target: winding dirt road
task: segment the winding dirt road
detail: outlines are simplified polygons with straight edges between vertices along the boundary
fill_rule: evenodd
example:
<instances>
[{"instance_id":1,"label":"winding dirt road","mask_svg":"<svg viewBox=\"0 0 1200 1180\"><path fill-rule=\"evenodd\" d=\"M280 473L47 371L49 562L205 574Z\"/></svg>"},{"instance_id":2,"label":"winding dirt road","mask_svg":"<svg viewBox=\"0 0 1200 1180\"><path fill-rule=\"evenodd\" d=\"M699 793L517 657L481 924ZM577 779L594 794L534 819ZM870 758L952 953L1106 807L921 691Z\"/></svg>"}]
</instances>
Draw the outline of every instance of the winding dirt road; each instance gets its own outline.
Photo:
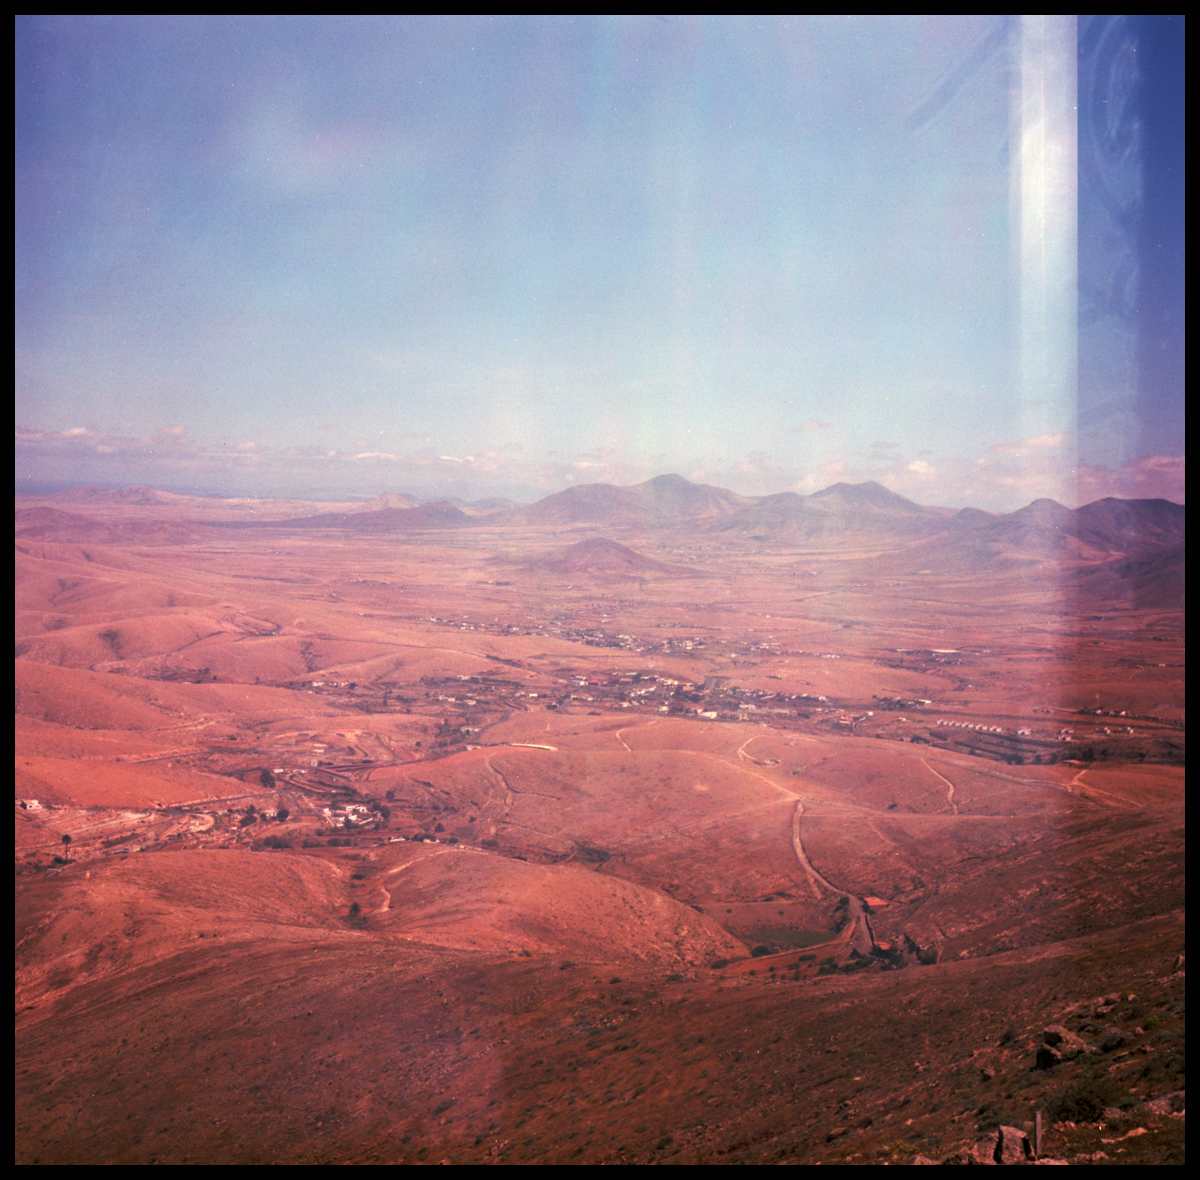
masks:
<instances>
[{"instance_id":1,"label":"winding dirt road","mask_svg":"<svg viewBox=\"0 0 1200 1180\"><path fill-rule=\"evenodd\" d=\"M955 788L953 783L931 767L926 759L922 758L921 761L924 766L947 786L947 800L952 810L954 815L958 815L960 810L954 800L954 792Z\"/></svg>"}]
</instances>

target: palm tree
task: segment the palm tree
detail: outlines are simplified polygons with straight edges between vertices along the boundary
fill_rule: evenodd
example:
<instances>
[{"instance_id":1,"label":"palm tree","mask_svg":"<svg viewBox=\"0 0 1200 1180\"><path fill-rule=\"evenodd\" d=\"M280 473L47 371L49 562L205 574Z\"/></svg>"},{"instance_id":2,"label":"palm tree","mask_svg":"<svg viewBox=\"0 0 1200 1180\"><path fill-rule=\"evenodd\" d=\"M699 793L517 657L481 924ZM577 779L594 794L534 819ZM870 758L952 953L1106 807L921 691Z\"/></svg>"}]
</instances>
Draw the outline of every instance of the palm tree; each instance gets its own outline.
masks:
<instances>
[{"instance_id":1,"label":"palm tree","mask_svg":"<svg viewBox=\"0 0 1200 1180\"><path fill-rule=\"evenodd\" d=\"M69 854L69 846L73 838L68 834L64 833L61 838L62 843L64 847L64 855Z\"/></svg>"}]
</instances>

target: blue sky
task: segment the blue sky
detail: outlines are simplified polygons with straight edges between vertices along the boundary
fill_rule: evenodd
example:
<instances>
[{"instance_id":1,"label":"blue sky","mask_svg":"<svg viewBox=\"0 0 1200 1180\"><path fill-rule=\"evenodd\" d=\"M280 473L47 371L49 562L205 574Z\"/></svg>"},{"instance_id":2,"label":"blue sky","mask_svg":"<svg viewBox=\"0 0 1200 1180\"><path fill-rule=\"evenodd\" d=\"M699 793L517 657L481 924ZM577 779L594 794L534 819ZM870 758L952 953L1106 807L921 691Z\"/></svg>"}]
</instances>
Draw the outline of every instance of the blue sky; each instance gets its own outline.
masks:
<instances>
[{"instance_id":1,"label":"blue sky","mask_svg":"<svg viewBox=\"0 0 1200 1180\"><path fill-rule=\"evenodd\" d=\"M919 501L1012 509L1042 494L1075 504L1107 494L1183 496L1182 401L1148 405L1118 359L1105 367L1101 428L1082 429L1074 374L1074 266L1072 225L1054 202L1053 160L1075 142L1015 98L1036 31L1002 17L770 19L57 18L17 21L16 425L18 478L327 496L388 490L531 499L577 482L631 483L666 471L756 494L874 478ZM1070 264L1071 297L1053 275Z\"/></svg>"}]
</instances>

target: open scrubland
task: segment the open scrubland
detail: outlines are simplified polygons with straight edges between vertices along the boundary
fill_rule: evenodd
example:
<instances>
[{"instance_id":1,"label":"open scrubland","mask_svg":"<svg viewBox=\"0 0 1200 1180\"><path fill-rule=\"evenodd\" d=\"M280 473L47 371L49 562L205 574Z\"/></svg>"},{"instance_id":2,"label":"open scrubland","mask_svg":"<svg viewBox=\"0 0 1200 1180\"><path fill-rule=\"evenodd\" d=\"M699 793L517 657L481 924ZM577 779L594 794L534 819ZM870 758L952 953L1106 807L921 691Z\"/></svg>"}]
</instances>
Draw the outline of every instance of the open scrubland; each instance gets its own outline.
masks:
<instances>
[{"instance_id":1,"label":"open scrubland","mask_svg":"<svg viewBox=\"0 0 1200 1180\"><path fill-rule=\"evenodd\" d=\"M1184 753L1182 507L1106 500L1073 513L1045 500L1008 516L924 509L871 484L757 500L667 477L633 488L577 488L521 510L418 504L399 496L336 506L88 490L16 505L16 1158L18 1162L869 1162L1020 1157L1042 1111L1043 1155L1082 1163L1183 1160Z\"/></svg>"}]
</instances>

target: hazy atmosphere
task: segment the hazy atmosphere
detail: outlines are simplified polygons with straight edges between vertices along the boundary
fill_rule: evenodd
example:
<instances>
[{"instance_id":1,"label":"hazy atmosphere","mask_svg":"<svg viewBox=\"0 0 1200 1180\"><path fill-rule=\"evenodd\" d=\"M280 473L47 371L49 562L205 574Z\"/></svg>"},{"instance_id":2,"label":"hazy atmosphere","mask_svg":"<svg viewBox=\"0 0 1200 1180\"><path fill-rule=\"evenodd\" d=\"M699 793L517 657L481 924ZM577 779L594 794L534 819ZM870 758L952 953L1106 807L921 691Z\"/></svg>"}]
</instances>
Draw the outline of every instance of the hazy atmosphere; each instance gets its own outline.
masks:
<instances>
[{"instance_id":1,"label":"hazy atmosphere","mask_svg":"<svg viewBox=\"0 0 1200 1180\"><path fill-rule=\"evenodd\" d=\"M1011 511L1043 495L1073 507L1104 496L1183 498L1181 143L1162 111L1182 102L1171 72L1146 65L1172 35L1155 26L1133 41L1118 26L1073 18L952 18L19 18L16 27L16 404L18 484L151 484L176 490L330 497L385 491L532 500L576 483L631 484L668 471L752 496L874 479L918 502Z\"/></svg>"},{"instance_id":2,"label":"hazy atmosphere","mask_svg":"<svg viewBox=\"0 0 1200 1180\"><path fill-rule=\"evenodd\" d=\"M1183 350L1182 17L571 18L19 17L17 23L14 867L14 1158L18 1164L670 1164L1183 1164L1186 1150L1186 704Z\"/></svg>"}]
</instances>

